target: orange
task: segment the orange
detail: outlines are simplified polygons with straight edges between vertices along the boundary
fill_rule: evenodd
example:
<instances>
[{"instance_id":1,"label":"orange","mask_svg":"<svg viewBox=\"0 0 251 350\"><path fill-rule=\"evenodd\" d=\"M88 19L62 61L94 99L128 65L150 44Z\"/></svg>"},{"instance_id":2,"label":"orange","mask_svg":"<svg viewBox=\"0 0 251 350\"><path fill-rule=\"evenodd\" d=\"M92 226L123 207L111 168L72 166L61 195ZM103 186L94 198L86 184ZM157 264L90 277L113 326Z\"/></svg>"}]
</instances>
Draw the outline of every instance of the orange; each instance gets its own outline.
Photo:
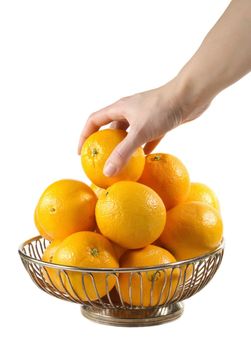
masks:
<instances>
[{"instance_id":1,"label":"orange","mask_svg":"<svg viewBox=\"0 0 251 350\"><path fill-rule=\"evenodd\" d=\"M141 272L141 278L137 272L131 273L121 272L119 275L119 282L121 295L124 302L137 306L143 305L144 306L153 306L158 304L162 304L173 296L177 287L179 273L178 269L174 269L172 275L172 284L171 281L171 268L163 270L149 270L146 272ZM137 267L155 266L156 265L168 264L176 261L173 255L165 249L153 245L149 245L141 249L127 251L122 257L120 263L120 267L126 268ZM142 287L142 300L140 293ZM130 284L131 286L131 299L130 296ZM152 290L152 301L151 298L151 288Z\"/></svg>"},{"instance_id":2,"label":"orange","mask_svg":"<svg viewBox=\"0 0 251 350\"><path fill-rule=\"evenodd\" d=\"M198 201L206 203L214 207L215 209L220 210L219 202L213 190L206 185L201 183L191 183L189 194L186 201Z\"/></svg>"},{"instance_id":3,"label":"orange","mask_svg":"<svg viewBox=\"0 0 251 350\"><path fill-rule=\"evenodd\" d=\"M151 154L146 156L145 167L142 175L138 181L150 187L156 191L162 199L164 203L167 210L175 206L179 203L185 201L188 195L190 187L190 180L188 172L185 166L179 159L172 155L168 154L161 153Z\"/></svg>"},{"instance_id":4,"label":"orange","mask_svg":"<svg viewBox=\"0 0 251 350\"><path fill-rule=\"evenodd\" d=\"M41 236L45 238L46 240L51 241L52 241L52 239L42 228L39 223L39 221L37 217L37 212L35 209L34 216L34 221L35 225Z\"/></svg>"},{"instance_id":5,"label":"orange","mask_svg":"<svg viewBox=\"0 0 251 350\"><path fill-rule=\"evenodd\" d=\"M118 268L119 266L116 256L111 243L104 237L100 234L93 232L83 231L81 232L77 232L64 239L54 254L52 262L57 264L77 267L82 268ZM115 286L116 278L113 274L99 273L92 272L92 277L86 273L76 272L70 271L66 271L68 276L63 275L63 282L66 289L71 296L75 298L79 298L83 301L91 300L95 300L102 297ZM84 288L82 283L84 283L85 288ZM96 294L95 285L97 290Z\"/></svg>"},{"instance_id":6,"label":"orange","mask_svg":"<svg viewBox=\"0 0 251 350\"><path fill-rule=\"evenodd\" d=\"M111 241L115 254L118 260L120 259L122 255L126 252L127 249L123 247L122 247L115 243Z\"/></svg>"},{"instance_id":7,"label":"orange","mask_svg":"<svg viewBox=\"0 0 251 350\"><path fill-rule=\"evenodd\" d=\"M40 233L42 235L46 238L57 239L62 239L75 232L82 230L93 230L95 226L95 207L97 198L93 191L85 184L79 181L73 180L60 180L50 185L43 193L40 198L35 210L35 222Z\"/></svg>"},{"instance_id":8,"label":"orange","mask_svg":"<svg viewBox=\"0 0 251 350\"><path fill-rule=\"evenodd\" d=\"M137 181L141 175L143 171L145 160L143 149L140 147L135 151L127 163L117 175L110 177L106 177L103 173L103 169L106 161L116 146L126 137L127 133L126 131L117 129L104 129L96 132L89 136L83 145L81 153L81 160L84 171L90 180L96 185L102 188L106 188L116 182L123 180L128 180Z\"/></svg>"},{"instance_id":9,"label":"orange","mask_svg":"<svg viewBox=\"0 0 251 350\"><path fill-rule=\"evenodd\" d=\"M54 240L54 241L50 243L44 251L42 258L42 262L43 261L47 262L52 263L52 260L55 253L59 245L62 241L63 240Z\"/></svg>"},{"instance_id":10,"label":"orange","mask_svg":"<svg viewBox=\"0 0 251 350\"><path fill-rule=\"evenodd\" d=\"M188 281L191 276L193 272L193 266L191 265L190 264L187 268L185 264L179 268L177 266L177 270L180 270L180 274L181 274L180 278L180 282L183 283L187 281ZM164 248L161 242L160 238L159 238L151 244L159 247Z\"/></svg>"},{"instance_id":11,"label":"orange","mask_svg":"<svg viewBox=\"0 0 251 350\"><path fill-rule=\"evenodd\" d=\"M216 209L206 203L198 202L185 202L167 211L166 224L163 232L160 237L160 241L163 247L169 250L176 258L178 260L188 259L208 253L212 251L218 247L222 239L223 227L222 221L219 213Z\"/></svg>"},{"instance_id":12,"label":"orange","mask_svg":"<svg viewBox=\"0 0 251 350\"><path fill-rule=\"evenodd\" d=\"M157 193L150 188L140 183L129 181L120 181L109 187L99 198L96 205L96 218L97 224L101 233L112 241L124 248L131 249L141 248L153 242L159 237L165 226L166 214L165 207L161 199Z\"/></svg>"},{"instance_id":13,"label":"orange","mask_svg":"<svg viewBox=\"0 0 251 350\"><path fill-rule=\"evenodd\" d=\"M93 183L91 183L90 187L96 195L97 197L98 199L104 190L105 191L106 190L102 188L97 186Z\"/></svg>"},{"instance_id":14,"label":"orange","mask_svg":"<svg viewBox=\"0 0 251 350\"><path fill-rule=\"evenodd\" d=\"M64 292L64 288L63 287L56 269L47 267L43 267L42 272L44 278L46 282L54 287L55 287L61 291ZM41 259L42 261L52 263L53 257L55 253L62 241L60 240L54 240L53 242L49 244L45 250Z\"/></svg>"}]
</instances>

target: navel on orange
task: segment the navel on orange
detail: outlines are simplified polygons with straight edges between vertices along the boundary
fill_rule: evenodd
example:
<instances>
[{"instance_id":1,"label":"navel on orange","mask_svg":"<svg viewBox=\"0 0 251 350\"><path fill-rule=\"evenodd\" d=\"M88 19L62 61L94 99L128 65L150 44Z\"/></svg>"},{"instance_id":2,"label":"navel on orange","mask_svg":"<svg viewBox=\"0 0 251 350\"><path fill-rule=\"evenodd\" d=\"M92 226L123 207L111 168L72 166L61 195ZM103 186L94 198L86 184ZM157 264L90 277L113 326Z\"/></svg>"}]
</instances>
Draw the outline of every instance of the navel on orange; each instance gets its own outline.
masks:
<instances>
[{"instance_id":1,"label":"navel on orange","mask_svg":"<svg viewBox=\"0 0 251 350\"><path fill-rule=\"evenodd\" d=\"M123 168L116 176L106 177L103 173L103 169L106 161L114 149L126 136L127 132L123 130L113 129L104 129L96 132L89 136L83 145L81 152L81 160L83 169L90 180L96 185L102 188L106 188L114 183L118 181L127 180L137 181L142 174L145 162L144 153L142 147L139 147L133 154L127 163Z\"/></svg>"},{"instance_id":2,"label":"navel on orange","mask_svg":"<svg viewBox=\"0 0 251 350\"><path fill-rule=\"evenodd\" d=\"M150 154L146 156L145 166L142 175L138 181L143 184L147 185L156 191L162 199L164 203L167 210L186 200L189 192L190 184L190 180L188 172L185 166L179 159L172 155L168 154L160 153Z\"/></svg>"},{"instance_id":3,"label":"navel on orange","mask_svg":"<svg viewBox=\"0 0 251 350\"><path fill-rule=\"evenodd\" d=\"M117 268L120 267L111 243L104 237L100 234L93 232L84 231L75 233L65 238L56 251L53 257L53 263L83 268ZM63 280L64 286L70 295L75 298L79 298L83 301L91 300L95 300L102 297L115 286L116 278L113 274L107 275L104 273L92 273L93 278L90 275L79 272L67 271L68 278L64 275Z\"/></svg>"},{"instance_id":4,"label":"navel on orange","mask_svg":"<svg viewBox=\"0 0 251 350\"><path fill-rule=\"evenodd\" d=\"M93 230L95 226L95 207L97 198L93 191L85 183L74 180L60 180L50 185L43 193L40 198L35 210L35 222L40 233L42 235L47 239L62 239L75 232L82 230Z\"/></svg>"},{"instance_id":5,"label":"navel on orange","mask_svg":"<svg viewBox=\"0 0 251 350\"><path fill-rule=\"evenodd\" d=\"M162 304L173 297L178 284L179 272L178 270L174 269L171 275L171 268L163 270L150 270L146 272L141 272L141 278L137 272L132 273L121 272L119 275L120 290L123 301L136 306L153 306L158 304ZM173 255L165 249L153 245L149 245L141 249L131 250L124 253L120 261L120 267L126 268L135 267L143 267L159 265L172 263L176 261ZM142 287L142 295L140 292Z\"/></svg>"},{"instance_id":6,"label":"navel on orange","mask_svg":"<svg viewBox=\"0 0 251 350\"><path fill-rule=\"evenodd\" d=\"M101 233L112 241L125 248L130 249L142 248L156 240L160 235L164 228L166 217L165 207L161 199L157 193L149 187L139 183L130 181L120 181L109 187L100 197L97 202L96 209L96 219L98 227Z\"/></svg>"},{"instance_id":7,"label":"navel on orange","mask_svg":"<svg viewBox=\"0 0 251 350\"><path fill-rule=\"evenodd\" d=\"M185 202L167 211L165 228L159 239L163 247L169 250L176 258L178 260L193 258L210 252L217 248L221 242L223 231L223 226L221 217L218 211L208 204L200 202Z\"/></svg>"}]
</instances>

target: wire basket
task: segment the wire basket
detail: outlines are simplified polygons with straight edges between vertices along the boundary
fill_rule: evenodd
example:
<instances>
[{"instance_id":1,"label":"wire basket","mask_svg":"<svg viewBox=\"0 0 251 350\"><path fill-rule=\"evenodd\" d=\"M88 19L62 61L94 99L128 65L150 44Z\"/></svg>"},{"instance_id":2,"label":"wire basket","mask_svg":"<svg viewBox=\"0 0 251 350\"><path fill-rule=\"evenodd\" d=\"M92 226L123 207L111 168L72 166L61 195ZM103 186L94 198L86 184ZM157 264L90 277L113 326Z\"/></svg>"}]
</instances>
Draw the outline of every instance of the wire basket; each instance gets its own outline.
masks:
<instances>
[{"instance_id":1,"label":"wire basket","mask_svg":"<svg viewBox=\"0 0 251 350\"><path fill-rule=\"evenodd\" d=\"M50 242L38 236L25 241L19 248L19 254L24 265L31 278L37 286L49 294L61 299L81 304L81 312L87 318L100 323L118 326L144 326L160 324L173 320L181 316L184 307L182 301L192 296L205 287L215 274L221 263L224 251L224 242L213 252L196 258L168 264L138 268L95 268L82 268L60 265L44 262L41 259L44 251ZM100 295L97 281L100 276L105 284L105 296ZM124 275L129 283L121 285L121 279ZM78 285L74 282L77 275ZM146 277L150 282L146 286Z\"/></svg>"}]
</instances>

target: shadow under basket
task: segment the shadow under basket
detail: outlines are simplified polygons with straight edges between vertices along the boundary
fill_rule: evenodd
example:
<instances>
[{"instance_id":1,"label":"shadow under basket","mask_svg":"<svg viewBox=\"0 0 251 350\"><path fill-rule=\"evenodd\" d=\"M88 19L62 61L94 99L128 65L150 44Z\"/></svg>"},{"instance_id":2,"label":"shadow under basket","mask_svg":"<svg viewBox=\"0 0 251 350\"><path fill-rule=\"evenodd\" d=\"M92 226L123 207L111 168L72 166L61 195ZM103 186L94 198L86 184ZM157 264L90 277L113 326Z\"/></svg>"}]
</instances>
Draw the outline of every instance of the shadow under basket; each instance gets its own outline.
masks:
<instances>
[{"instance_id":1,"label":"shadow under basket","mask_svg":"<svg viewBox=\"0 0 251 350\"><path fill-rule=\"evenodd\" d=\"M50 242L41 237L37 236L26 241L21 245L18 252L26 270L35 284L50 295L65 300L80 304L82 313L86 318L99 323L117 326L147 326L160 324L174 320L182 315L184 307L182 301L192 296L205 287L215 274L221 263L224 251L224 240L216 250L208 254L191 259L163 265L159 265L140 268L102 268L80 268L43 262L41 258L44 251ZM104 284L105 296L100 295L97 282L100 273ZM128 282L125 289L125 285L121 286L121 274L126 274ZM151 277L147 292L144 280L149 274ZM76 283L75 276L78 276L78 284L76 289ZM111 288L111 278L113 283Z\"/></svg>"}]
</instances>

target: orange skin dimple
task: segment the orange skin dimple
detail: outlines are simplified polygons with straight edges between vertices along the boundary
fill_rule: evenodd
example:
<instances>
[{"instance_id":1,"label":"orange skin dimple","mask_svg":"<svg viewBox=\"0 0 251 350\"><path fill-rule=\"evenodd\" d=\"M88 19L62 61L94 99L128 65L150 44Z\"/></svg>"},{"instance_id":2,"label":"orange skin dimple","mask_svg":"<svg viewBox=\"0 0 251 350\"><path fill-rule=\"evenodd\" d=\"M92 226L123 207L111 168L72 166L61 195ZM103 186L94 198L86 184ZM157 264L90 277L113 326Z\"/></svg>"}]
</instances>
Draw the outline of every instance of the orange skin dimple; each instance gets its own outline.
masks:
<instances>
[{"instance_id":1,"label":"orange skin dimple","mask_svg":"<svg viewBox=\"0 0 251 350\"><path fill-rule=\"evenodd\" d=\"M119 266L118 261L111 242L98 233L86 231L77 232L64 239L62 243L60 244L53 257L53 263L84 268L118 268ZM90 298L90 300L94 300L98 299L94 284L95 283L99 296L102 297L107 294L106 283L106 273L93 273L93 279L88 275L84 274L84 283L87 295L85 293L82 283L82 273L69 271L68 273L69 281L65 275L63 278L63 283L67 291L72 297L76 297L75 292L81 300L86 301ZM109 291L113 288L116 282L116 277L112 274L107 277L107 286ZM72 284L74 291L70 288Z\"/></svg>"},{"instance_id":2,"label":"orange skin dimple","mask_svg":"<svg viewBox=\"0 0 251 350\"><path fill-rule=\"evenodd\" d=\"M146 156L146 160L144 170L141 177L138 181L150 187L156 191L159 195L163 201L167 210L186 200L190 187L190 180L188 172L186 168L181 161L177 158L171 155L162 153L158 153L156 154L150 154Z\"/></svg>"},{"instance_id":3,"label":"orange skin dimple","mask_svg":"<svg viewBox=\"0 0 251 350\"><path fill-rule=\"evenodd\" d=\"M144 153L142 147L139 147L132 155L127 163L117 175L110 177L106 177L103 173L103 169L106 161L116 146L126 137L127 133L126 131L117 129L106 129L104 130L100 130L89 136L82 146L81 155L81 161L83 169L90 180L97 186L102 188L106 188L114 183L118 181L125 180L137 181L143 172L145 161Z\"/></svg>"}]
</instances>

